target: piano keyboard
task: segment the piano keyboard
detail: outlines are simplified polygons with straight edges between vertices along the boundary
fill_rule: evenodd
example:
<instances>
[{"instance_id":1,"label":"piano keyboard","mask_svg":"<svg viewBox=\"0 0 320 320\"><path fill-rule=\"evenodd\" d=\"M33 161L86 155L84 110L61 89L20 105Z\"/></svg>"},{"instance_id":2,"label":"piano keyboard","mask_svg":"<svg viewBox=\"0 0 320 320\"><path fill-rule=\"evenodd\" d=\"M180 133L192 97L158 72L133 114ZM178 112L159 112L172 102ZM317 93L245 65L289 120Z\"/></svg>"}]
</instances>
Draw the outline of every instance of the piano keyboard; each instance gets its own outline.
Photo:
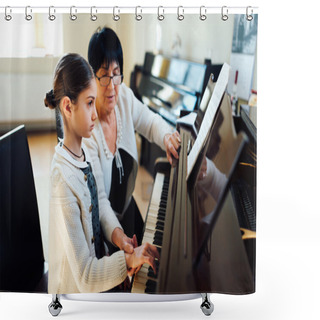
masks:
<instances>
[{"instance_id":1,"label":"piano keyboard","mask_svg":"<svg viewBox=\"0 0 320 320\"><path fill-rule=\"evenodd\" d=\"M239 222L239 226L242 228L248 229L252 231L256 231L256 212L254 207L249 197L248 192L248 187L243 180L238 179L234 181L231 187L232 196L234 201Z\"/></svg>"},{"instance_id":2,"label":"piano keyboard","mask_svg":"<svg viewBox=\"0 0 320 320\"><path fill-rule=\"evenodd\" d=\"M169 177L164 175L163 173L157 173L155 179L152 193L145 224L145 228L142 243L149 243L155 245L158 249L160 256L161 254L161 250L165 219L166 207L169 184ZM157 281L157 276L159 268L159 261L156 261L157 274L155 275L152 268L148 264L144 264L139 271L134 277L131 293L155 293Z\"/></svg>"}]
</instances>

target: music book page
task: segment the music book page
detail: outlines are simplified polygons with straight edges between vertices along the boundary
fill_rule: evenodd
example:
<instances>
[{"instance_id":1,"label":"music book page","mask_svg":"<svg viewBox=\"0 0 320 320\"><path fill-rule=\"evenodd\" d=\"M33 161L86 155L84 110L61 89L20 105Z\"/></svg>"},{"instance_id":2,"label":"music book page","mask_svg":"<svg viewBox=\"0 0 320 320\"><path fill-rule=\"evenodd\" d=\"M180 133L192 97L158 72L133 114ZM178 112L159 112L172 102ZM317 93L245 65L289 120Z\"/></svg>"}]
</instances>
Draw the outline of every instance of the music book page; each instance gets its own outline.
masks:
<instances>
[{"instance_id":1,"label":"music book page","mask_svg":"<svg viewBox=\"0 0 320 320\"><path fill-rule=\"evenodd\" d=\"M218 79L211 97L205 114L198 134L194 144L188 156L187 161L187 180L195 164L199 154L204 145L206 141L211 127L212 127L215 116L227 86L229 77L230 67L227 63L224 63L219 75Z\"/></svg>"}]
</instances>

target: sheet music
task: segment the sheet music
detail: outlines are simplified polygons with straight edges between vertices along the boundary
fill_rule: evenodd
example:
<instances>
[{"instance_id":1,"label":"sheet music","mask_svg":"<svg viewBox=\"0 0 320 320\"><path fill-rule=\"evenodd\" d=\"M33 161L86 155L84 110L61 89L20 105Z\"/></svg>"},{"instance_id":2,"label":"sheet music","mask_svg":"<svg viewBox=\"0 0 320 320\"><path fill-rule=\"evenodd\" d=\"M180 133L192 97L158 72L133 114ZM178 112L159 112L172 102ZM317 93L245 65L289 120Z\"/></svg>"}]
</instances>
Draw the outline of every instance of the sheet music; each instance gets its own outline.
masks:
<instances>
[{"instance_id":1,"label":"sheet music","mask_svg":"<svg viewBox=\"0 0 320 320\"><path fill-rule=\"evenodd\" d=\"M230 66L226 63L224 63L219 75L218 79L213 92L210 100L204 117L198 134L194 144L188 156L187 163L187 180L195 164L199 154L204 144L207 139L210 129L213 124L214 118L228 83L229 74L230 70Z\"/></svg>"}]
</instances>

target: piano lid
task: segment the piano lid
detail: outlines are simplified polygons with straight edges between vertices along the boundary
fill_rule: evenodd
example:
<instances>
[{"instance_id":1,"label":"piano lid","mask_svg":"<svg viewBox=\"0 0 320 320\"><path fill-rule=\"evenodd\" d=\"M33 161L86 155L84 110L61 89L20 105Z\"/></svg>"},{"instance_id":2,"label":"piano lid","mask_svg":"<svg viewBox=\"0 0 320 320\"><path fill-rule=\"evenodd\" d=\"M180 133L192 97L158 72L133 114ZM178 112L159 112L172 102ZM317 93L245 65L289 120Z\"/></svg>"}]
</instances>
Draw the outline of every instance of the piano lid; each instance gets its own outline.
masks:
<instances>
[{"instance_id":1,"label":"piano lid","mask_svg":"<svg viewBox=\"0 0 320 320\"><path fill-rule=\"evenodd\" d=\"M233 122L232 111L229 97L224 95L217 117L211 130L210 136L203 150L200 154L195 167L196 172L194 177L198 176L204 156L208 157L207 158L208 175L202 180L191 179L187 189L194 190L194 183L196 183L199 208L197 220L198 229L197 231L198 237L197 241L195 258L194 262L197 263L204 250L206 243L209 238L224 204L225 199L229 190L234 171L239 160L240 155L248 139L244 132L236 133Z\"/></svg>"}]
</instances>

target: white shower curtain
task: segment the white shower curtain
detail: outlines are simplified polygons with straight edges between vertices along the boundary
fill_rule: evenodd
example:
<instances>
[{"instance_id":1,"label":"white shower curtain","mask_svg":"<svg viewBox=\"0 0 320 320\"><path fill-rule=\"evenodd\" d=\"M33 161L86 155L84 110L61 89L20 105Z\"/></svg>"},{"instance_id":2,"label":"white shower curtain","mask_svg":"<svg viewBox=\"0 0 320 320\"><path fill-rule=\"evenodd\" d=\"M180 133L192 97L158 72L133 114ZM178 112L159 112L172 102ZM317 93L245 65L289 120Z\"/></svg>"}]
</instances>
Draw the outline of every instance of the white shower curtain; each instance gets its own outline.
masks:
<instances>
[{"instance_id":1,"label":"white shower curtain","mask_svg":"<svg viewBox=\"0 0 320 320\"><path fill-rule=\"evenodd\" d=\"M87 59L88 44L91 36L97 28L106 26L112 28L118 35L122 43L124 60L124 82L127 87L131 87L130 77L136 66L144 66L146 52L151 52L157 57L164 57L172 59L172 71L165 83L171 85L183 71L179 61L205 65L205 60L219 66L226 62L231 65L227 92L233 99L237 99L239 110L240 104L248 105L253 91L254 96L257 87L256 78L256 43L258 14L253 15L253 21L248 21L245 11L241 14L228 14L228 19L224 21L220 13L207 15L205 19L199 19L199 14L185 14L180 21L175 14L167 14L162 22L154 14L143 14L141 22L137 20L135 14L119 14L120 19L116 22L112 13L97 13L98 19L93 22L89 13L76 13L76 20L70 19L70 13L59 13L58 8L50 8L55 17L52 22L49 18L49 7L46 12L37 13L35 8L31 13L32 18L29 22L23 13L16 13L8 7L6 13L12 16L11 20L0 19L0 116L0 131L4 134L19 125L24 124L28 136L34 133L55 132L56 128L55 114L44 107L43 100L46 92L51 89L55 67L60 58L67 53L77 53ZM219 278L220 283L215 282L207 291L214 292L242 294L255 292L255 247L250 247L251 255L247 256L246 246L254 240L249 240L240 240L241 251L245 255L239 260L234 261L227 247L216 251L220 253L225 252L225 256L215 257L216 261L224 261L216 269L212 265L212 278L216 279L214 272L220 273L219 268L230 268L242 272L235 263L245 259L248 274L235 275L235 285L225 285L230 279ZM48 263L49 185L50 178L48 174L43 174L33 167L33 173L37 197L44 261ZM204 259L208 259L208 252L214 254L215 250L214 237L209 239L203 254ZM186 293L201 292L201 286L195 286L189 291L181 291L178 287L175 293ZM235 41L243 43L243 47L250 47L249 51L234 50ZM184 90L186 84L183 78L178 86L180 90ZM239 72L237 92L234 80L236 71ZM240 226L236 225L235 233L241 239ZM241 39L238 38L239 26L242 30ZM31 153L32 165L37 162ZM27 291L40 292L35 287ZM0 286L0 291L11 291ZM53 156L54 150L51 150L49 158ZM216 231L218 238L223 236ZM158 293L174 293L162 291ZM176 62L178 67L174 68Z\"/></svg>"}]
</instances>

